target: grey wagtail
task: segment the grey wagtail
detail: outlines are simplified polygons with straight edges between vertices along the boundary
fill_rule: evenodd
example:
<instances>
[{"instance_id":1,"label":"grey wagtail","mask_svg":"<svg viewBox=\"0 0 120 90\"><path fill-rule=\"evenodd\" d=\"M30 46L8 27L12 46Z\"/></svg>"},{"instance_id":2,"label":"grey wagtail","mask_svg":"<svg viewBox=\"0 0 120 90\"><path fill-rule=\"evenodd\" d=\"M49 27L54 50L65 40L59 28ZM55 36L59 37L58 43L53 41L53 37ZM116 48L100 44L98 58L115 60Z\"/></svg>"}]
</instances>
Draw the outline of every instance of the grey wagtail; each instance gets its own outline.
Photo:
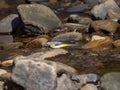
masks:
<instances>
[{"instance_id":1,"label":"grey wagtail","mask_svg":"<svg viewBox=\"0 0 120 90\"><path fill-rule=\"evenodd\" d=\"M48 46L52 48L62 48L70 46L77 46L77 44L72 44L61 42L55 41L53 42L47 42L45 46Z\"/></svg>"}]
</instances>

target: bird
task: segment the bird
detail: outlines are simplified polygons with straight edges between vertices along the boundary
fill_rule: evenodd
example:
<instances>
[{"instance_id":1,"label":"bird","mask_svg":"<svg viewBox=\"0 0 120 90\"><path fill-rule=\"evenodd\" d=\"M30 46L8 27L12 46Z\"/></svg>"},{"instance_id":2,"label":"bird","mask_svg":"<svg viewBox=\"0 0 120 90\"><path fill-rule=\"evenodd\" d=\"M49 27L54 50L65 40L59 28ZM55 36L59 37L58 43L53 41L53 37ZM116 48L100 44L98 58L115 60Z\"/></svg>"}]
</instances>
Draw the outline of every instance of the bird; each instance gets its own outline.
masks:
<instances>
[{"instance_id":1,"label":"bird","mask_svg":"<svg viewBox=\"0 0 120 90\"><path fill-rule=\"evenodd\" d=\"M73 44L62 42L56 41L52 41L54 42L47 42L45 46L49 46L51 48L61 48L73 46L77 46L77 44Z\"/></svg>"}]
</instances>

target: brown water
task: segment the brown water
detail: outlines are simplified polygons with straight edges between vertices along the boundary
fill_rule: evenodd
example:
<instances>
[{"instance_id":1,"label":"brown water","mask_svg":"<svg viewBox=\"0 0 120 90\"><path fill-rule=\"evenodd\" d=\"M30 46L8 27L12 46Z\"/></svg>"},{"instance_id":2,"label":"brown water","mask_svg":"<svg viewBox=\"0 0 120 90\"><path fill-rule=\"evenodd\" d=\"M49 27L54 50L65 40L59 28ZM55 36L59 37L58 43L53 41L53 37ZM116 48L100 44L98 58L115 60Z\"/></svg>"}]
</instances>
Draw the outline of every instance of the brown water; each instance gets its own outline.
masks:
<instances>
[{"instance_id":1,"label":"brown water","mask_svg":"<svg viewBox=\"0 0 120 90\"><path fill-rule=\"evenodd\" d=\"M71 66L75 68L80 72L78 73L96 73L100 75L102 75L107 72L111 72L116 71L120 72L120 49L109 50L105 51L100 51L98 52L96 51L82 50L78 48L74 48L72 49L68 49L69 52L71 52L71 54L58 56L53 58L48 58L51 60L61 62ZM1 19L6 16L13 13L17 13L17 8L16 10L17 5L22 4L20 3L24 3L24 0L5 0L6 2L1 4L4 6L1 6L0 4L0 19ZM10 50L1 50L0 53L0 61L5 60L12 59L17 56L22 55L28 55L34 52L40 51L42 50L33 50L17 49L12 50L14 49ZM3 0L0 1L0 2L3 1L5 1Z\"/></svg>"}]
</instances>

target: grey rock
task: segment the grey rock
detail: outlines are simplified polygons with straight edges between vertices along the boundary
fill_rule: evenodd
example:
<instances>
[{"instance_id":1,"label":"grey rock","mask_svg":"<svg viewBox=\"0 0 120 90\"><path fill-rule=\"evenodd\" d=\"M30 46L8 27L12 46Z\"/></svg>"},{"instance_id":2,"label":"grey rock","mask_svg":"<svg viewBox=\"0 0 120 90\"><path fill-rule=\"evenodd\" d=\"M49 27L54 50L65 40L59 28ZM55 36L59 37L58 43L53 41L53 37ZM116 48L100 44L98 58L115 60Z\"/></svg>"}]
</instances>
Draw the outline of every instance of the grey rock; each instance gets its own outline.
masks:
<instances>
[{"instance_id":1,"label":"grey rock","mask_svg":"<svg viewBox=\"0 0 120 90\"><path fill-rule=\"evenodd\" d=\"M63 26L72 28L74 31L80 32L81 30L81 32L88 28L90 26L88 25L81 24L71 23L66 23L64 24L63 25Z\"/></svg>"},{"instance_id":2,"label":"grey rock","mask_svg":"<svg viewBox=\"0 0 120 90\"><path fill-rule=\"evenodd\" d=\"M19 27L21 23L19 18L18 15L14 14L12 14L6 17L0 21L0 33L9 33L13 31L13 29L15 29Z\"/></svg>"},{"instance_id":3,"label":"grey rock","mask_svg":"<svg viewBox=\"0 0 120 90\"><path fill-rule=\"evenodd\" d=\"M112 19L110 20L118 21L118 20L120 17L120 12L117 12L111 9L109 11L108 9L107 15L107 19Z\"/></svg>"},{"instance_id":4,"label":"grey rock","mask_svg":"<svg viewBox=\"0 0 120 90\"><path fill-rule=\"evenodd\" d=\"M96 88L98 87L93 84L88 84L84 86L79 90L99 90Z\"/></svg>"},{"instance_id":5,"label":"grey rock","mask_svg":"<svg viewBox=\"0 0 120 90\"><path fill-rule=\"evenodd\" d=\"M80 16L76 14L73 14L69 16L67 20L68 24L69 22L72 23L77 23L85 25L90 24L92 22L91 18L87 17Z\"/></svg>"},{"instance_id":6,"label":"grey rock","mask_svg":"<svg viewBox=\"0 0 120 90\"><path fill-rule=\"evenodd\" d=\"M35 90L53 90L55 88L56 84L56 78L57 78L56 74L55 70L56 71L51 64L51 62L49 65L49 62L47 63L41 61L39 62L40 61L35 61L32 59L23 58L20 60L15 60L15 66L12 72L12 80L18 84L26 88L33 88Z\"/></svg>"},{"instance_id":7,"label":"grey rock","mask_svg":"<svg viewBox=\"0 0 120 90\"><path fill-rule=\"evenodd\" d=\"M67 65L66 65L59 63L54 62L45 60L38 60L34 58L22 57L16 57L14 61L14 65L15 65L12 72L12 80L18 84L26 88L31 88L35 90L54 90L56 88L57 84L57 79L58 73L60 76L60 72L62 74L70 70L70 69L75 70L68 66L68 68L67 69Z\"/></svg>"},{"instance_id":8,"label":"grey rock","mask_svg":"<svg viewBox=\"0 0 120 90\"><path fill-rule=\"evenodd\" d=\"M94 74L83 74L79 75L74 75L72 76L72 80L80 82L78 83L79 87L81 87L85 84L89 83L98 84L99 79L100 79L98 75Z\"/></svg>"},{"instance_id":9,"label":"grey rock","mask_svg":"<svg viewBox=\"0 0 120 90\"><path fill-rule=\"evenodd\" d=\"M99 0L84 0L83 2L91 7L93 7L95 5L99 4Z\"/></svg>"},{"instance_id":10,"label":"grey rock","mask_svg":"<svg viewBox=\"0 0 120 90\"><path fill-rule=\"evenodd\" d=\"M82 40L82 34L77 32L67 32L69 33L60 34L53 38L52 41L59 41L64 42L69 41L67 42L74 41Z\"/></svg>"},{"instance_id":11,"label":"grey rock","mask_svg":"<svg viewBox=\"0 0 120 90\"><path fill-rule=\"evenodd\" d=\"M120 90L120 72L110 72L112 73L108 73L102 76L101 81L101 86L103 90Z\"/></svg>"},{"instance_id":12,"label":"grey rock","mask_svg":"<svg viewBox=\"0 0 120 90\"><path fill-rule=\"evenodd\" d=\"M88 5L84 4L77 4L79 5L74 5L70 7L66 8L65 12L66 11L68 13L79 13L84 12L88 10L89 10L89 9Z\"/></svg>"},{"instance_id":13,"label":"grey rock","mask_svg":"<svg viewBox=\"0 0 120 90\"><path fill-rule=\"evenodd\" d=\"M61 77L57 78L57 88L54 90L78 90L78 89L75 85L66 74L63 74Z\"/></svg>"},{"instance_id":14,"label":"grey rock","mask_svg":"<svg viewBox=\"0 0 120 90\"><path fill-rule=\"evenodd\" d=\"M0 35L0 43L12 43L13 41L13 36L11 35Z\"/></svg>"},{"instance_id":15,"label":"grey rock","mask_svg":"<svg viewBox=\"0 0 120 90\"><path fill-rule=\"evenodd\" d=\"M4 82L0 81L0 90L3 90L3 86Z\"/></svg>"},{"instance_id":16,"label":"grey rock","mask_svg":"<svg viewBox=\"0 0 120 90\"><path fill-rule=\"evenodd\" d=\"M99 5L94 6L94 7L91 11L91 12L96 18L105 19L107 14L108 10L111 9L115 11L118 11L119 13L120 9L114 0L108 0L103 3Z\"/></svg>"},{"instance_id":17,"label":"grey rock","mask_svg":"<svg viewBox=\"0 0 120 90\"><path fill-rule=\"evenodd\" d=\"M42 60L54 57L59 55L63 55L68 53L69 52L63 49L52 49L54 50L50 50L45 52L40 52L34 53L28 56L29 58L33 57L31 58L38 58L36 59Z\"/></svg>"},{"instance_id":18,"label":"grey rock","mask_svg":"<svg viewBox=\"0 0 120 90\"><path fill-rule=\"evenodd\" d=\"M61 21L60 20L54 13L51 9L43 5L37 4L22 4L24 5L19 5L18 7L18 11L23 22L25 27L25 31L29 34L36 35L40 34L49 33L49 31L53 30L52 29L61 25Z\"/></svg>"}]
</instances>

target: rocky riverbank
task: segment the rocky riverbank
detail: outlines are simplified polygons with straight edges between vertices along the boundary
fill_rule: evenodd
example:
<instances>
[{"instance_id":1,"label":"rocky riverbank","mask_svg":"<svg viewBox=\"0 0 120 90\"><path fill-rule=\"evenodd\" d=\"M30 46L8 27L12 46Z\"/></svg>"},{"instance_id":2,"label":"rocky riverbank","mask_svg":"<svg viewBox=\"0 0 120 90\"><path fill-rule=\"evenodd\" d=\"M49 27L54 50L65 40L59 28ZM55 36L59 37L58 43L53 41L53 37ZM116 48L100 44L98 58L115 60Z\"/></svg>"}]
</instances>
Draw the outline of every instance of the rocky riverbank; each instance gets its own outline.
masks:
<instances>
[{"instance_id":1,"label":"rocky riverbank","mask_svg":"<svg viewBox=\"0 0 120 90\"><path fill-rule=\"evenodd\" d=\"M1 59L0 68L0 90L10 90L119 90L120 86L120 4L119 0L66 0L61 1L53 0L29 0L21 1L15 0L11 2L7 0L2 0L1 3L0 10L4 12L3 8L14 10L8 13L1 14L0 29L0 61Z\"/></svg>"}]
</instances>

